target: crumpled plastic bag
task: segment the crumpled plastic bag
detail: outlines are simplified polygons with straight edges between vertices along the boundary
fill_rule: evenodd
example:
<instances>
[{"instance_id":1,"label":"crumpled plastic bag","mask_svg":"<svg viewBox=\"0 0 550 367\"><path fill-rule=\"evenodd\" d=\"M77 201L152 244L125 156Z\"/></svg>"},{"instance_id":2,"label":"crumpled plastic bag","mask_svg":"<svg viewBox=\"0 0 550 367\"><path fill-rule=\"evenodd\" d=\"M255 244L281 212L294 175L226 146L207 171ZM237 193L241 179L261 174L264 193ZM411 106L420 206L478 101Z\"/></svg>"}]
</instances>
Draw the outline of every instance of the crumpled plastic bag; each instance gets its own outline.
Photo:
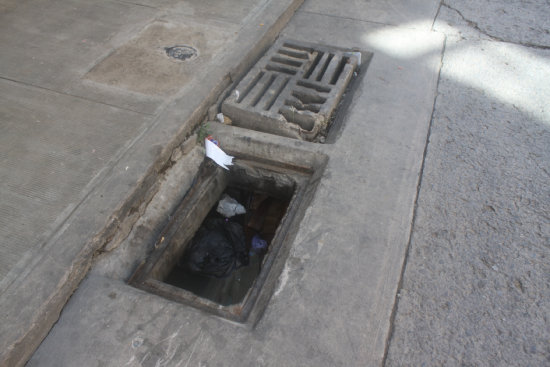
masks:
<instances>
[{"instance_id":1,"label":"crumpled plastic bag","mask_svg":"<svg viewBox=\"0 0 550 367\"><path fill-rule=\"evenodd\" d=\"M211 277L221 278L229 276L236 269L248 265L249 260L243 228L240 224L219 218L207 219L204 224L198 230L185 252L183 259L183 267L192 272L198 274Z\"/></svg>"},{"instance_id":2,"label":"crumpled plastic bag","mask_svg":"<svg viewBox=\"0 0 550 367\"><path fill-rule=\"evenodd\" d=\"M216 211L220 214L227 218L230 218L236 215L245 214L247 210L236 200L226 194L225 194L219 202Z\"/></svg>"},{"instance_id":3,"label":"crumpled plastic bag","mask_svg":"<svg viewBox=\"0 0 550 367\"><path fill-rule=\"evenodd\" d=\"M257 252L265 251L267 248L267 242L260 237L261 236L257 234L255 235L254 235L251 241L251 250Z\"/></svg>"}]
</instances>

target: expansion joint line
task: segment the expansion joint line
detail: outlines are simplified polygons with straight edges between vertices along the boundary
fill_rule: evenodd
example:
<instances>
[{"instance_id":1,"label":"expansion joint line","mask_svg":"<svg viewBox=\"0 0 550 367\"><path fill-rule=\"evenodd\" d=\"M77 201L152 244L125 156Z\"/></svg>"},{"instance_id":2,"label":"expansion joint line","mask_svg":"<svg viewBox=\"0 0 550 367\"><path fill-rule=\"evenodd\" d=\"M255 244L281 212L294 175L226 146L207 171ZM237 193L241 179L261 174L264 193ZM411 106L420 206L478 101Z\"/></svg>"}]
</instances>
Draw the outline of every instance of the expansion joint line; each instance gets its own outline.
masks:
<instances>
[{"instance_id":1,"label":"expansion joint line","mask_svg":"<svg viewBox=\"0 0 550 367\"><path fill-rule=\"evenodd\" d=\"M435 15L431 26L431 30L434 31L435 24L440 13L441 8L443 4L443 0L441 0L438 6L438 8Z\"/></svg>"}]
</instances>

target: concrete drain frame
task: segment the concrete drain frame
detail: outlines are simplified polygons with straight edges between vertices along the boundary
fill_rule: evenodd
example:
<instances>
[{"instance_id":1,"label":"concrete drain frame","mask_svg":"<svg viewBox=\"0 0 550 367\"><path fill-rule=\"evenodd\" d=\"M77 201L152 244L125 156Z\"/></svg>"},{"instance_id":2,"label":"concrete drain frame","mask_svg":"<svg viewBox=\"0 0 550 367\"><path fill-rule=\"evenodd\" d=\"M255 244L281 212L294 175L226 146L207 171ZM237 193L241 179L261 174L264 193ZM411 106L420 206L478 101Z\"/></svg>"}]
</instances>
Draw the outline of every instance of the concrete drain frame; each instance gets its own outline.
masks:
<instances>
[{"instance_id":1,"label":"concrete drain frame","mask_svg":"<svg viewBox=\"0 0 550 367\"><path fill-rule=\"evenodd\" d=\"M359 73L364 74L374 53L355 49L348 49L288 39L279 39L241 80L229 96L222 104L222 112L233 120L233 125L241 127L301 140L316 142L324 142L327 137L329 128L332 124L337 110L344 110L350 96L345 96L347 92L353 91L354 82Z\"/></svg>"},{"instance_id":2,"label":"concrete drain frame","mask_svg":"<svg viewBox=\"0 0 550 367\"><path fill-rule=\"evenodd\" d=\"M270 299L288 255L288 251L298 229L302 218L313 196L328 159L324 154L288 149L283 153L271 144L256 146L263 151L258 155L248 154L241 149L234 151L229 147L223 148L235 157L234 164L228 172L207 159L202 163L193 185L172 215L172 220L166 225L157 239L151 254L138 267L130 279L129 284L135 287L177 302L182 303L252 328L261 316ZM165 280L180 258L211 209L228 186L246 188L288 198L290 202L270 244L269 249L263 260L260 271L241 303L224 306L208 299L198 296L190 291L168 284ZM249 147L255 144L247 137L242 142Z\"/></svg>"}]
</instances>

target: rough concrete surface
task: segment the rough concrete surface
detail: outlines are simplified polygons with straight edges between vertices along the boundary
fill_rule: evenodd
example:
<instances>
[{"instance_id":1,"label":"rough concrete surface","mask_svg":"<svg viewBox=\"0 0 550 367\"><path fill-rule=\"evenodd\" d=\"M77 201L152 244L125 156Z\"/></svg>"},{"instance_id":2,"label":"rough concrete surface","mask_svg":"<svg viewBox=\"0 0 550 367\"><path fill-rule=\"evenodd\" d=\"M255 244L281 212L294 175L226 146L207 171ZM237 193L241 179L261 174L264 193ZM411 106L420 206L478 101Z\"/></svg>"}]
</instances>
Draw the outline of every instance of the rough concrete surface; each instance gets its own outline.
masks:
<instances>
[{"instance_id":1,"label":"rough concrete surface","mask_svg":"<svg viewBox=\"0 0 550 367\"><path fill-rule=\"evenodd\" d=\"M151 23L140 35L117 50L91 70L85 77L93 81L146 94L170 95L176 92L192 79L200 69L214 57L226 52L225 48L232 44L238 29L237 25L194 24L187 20L184 25L165 21ZM197 56L183 61L170 58L166 53L165 48L182 45L189 46L197 50Z\"/></svg>"},{"instance_id":2,"label":"rough concrete surface","mask_svg":"<svg viewBox=\"0 0 550 367\"><path fill-rule=\"evenodd\" d=\"M2 14L0 41L3 51L0 55L0 76L29 84L59 91L74 79L75 75L91 65L95 64L102 53L108 53L119 42L126 42L125 30L133 33L149 22L157 14L155 10L123 2L101 0L93 3L74 0L54 0L46 2L26 1L20 2L8 12Z\"/></svg>"},{"instance_id":3,"label":"rough concrete surface","mask_svg":"<svg viewBox=\"0 0 550 367\"><path fill-rule=\"evenodd\" d=\"M167 0L172 3L171 12L175 14L182 14L197 19L203 19L208 18L241 25L256 15L264 9L270 0L241 0L237 1L231 0L191 0L187 1ZM158 5L158 0L146 0L142 3L149 3L154 6Z\"/></svg>"},{"instance_id":4,"label":"rough concrete surface","mask_svg":"<svg viewBox=\"0 0 550 367\"><path fill-rule=\"evenodd\" d=\"M0 234L2 241L0 263L0 289L4 290L13 279L4 279L21 258L29 250L46 240L83 198L87 193L86 188L107 165L113 162L135 136L142 132L151 120L149 116L110 106L99 106L94 102L1 79L0 88L10 92L0 94L0 118L2 122L0 129L0 192L2 196L0 203Z\"/></svg>"},{"instance_id":5,"label":"rough concrete surface","mask_svg":"<svg viewBox=\"0 0 550 367\"><path fill-rule=\"evenodd\" d=\"M29 251L20 251L1 283L0 313L0 365L20 365L26 361L56 321L63 306L90 267L94 254L110 239L128 231L139 216L141 206L148 202L158 187L156 180L176 149L196 127L218 96L257 56L272 41L302 1L296 0L263 2L235 26L235 19L226 27L237 28L232 46L224 53L207 61L179 91L163 98L156 98L99 83L85 83L82 78L95 64L140 34L146 25L162 19L173 23L169 8L156 8L116 1L87 2L66 0L47 3L30 1L11 4L0 13L1 80L4 85L18 85L14 90L27 88L32 97L22 101L15 96L8 97L12 90L6 87L1 90L3 100L16 102L0 106L8 121L2 120L2 129L9 129L10 135L2 138L11 141L1 147L2 155L0 171L10 177L31 177L25 184L34 183L36 206L16 206L27 218L34 216L54 231L49 233L29 221L13 230L8 216L14 211L8 207L6 230L37 240L26 245ZM109 149L96 155L116 152L109 160L95 161L89 146L106 142ZM42 130L36 127L35 119L42 121L38 116L47 118L49 125ZM0 246L7 252L12 251L11 240L3 238ZM51 197L59 199L57 204L69 201L68 205L47 206ZM24 158L7 149L14 146L17 152L29 147ZM2 201L22 199L2 193ZM25 53L17 42L30 44ZM60 187L71 189L52 196ZM183 14L173 15L181 22L185 22ZM203 23L222 21L204 18ZM137 126L143 118L147 123Z\"/></svg>"},{"instance_id":6,"label":"rough concrete surface","mask_svg":"<svg viewBox=\"0 0 550 367\"><path fill-rule=\"evenodd\" d=\"M313 13L347 19L352 19L377 23L400 26L410 28L421 28L426 30L430 28L438 8L439 1L429 0L409 0L377 1L349 0L344 3L332 0L317 0L313 1L306 1L300 11L308 13Z\"/></svg>"},{"instance_id":7,"label":"rough concrete surface","mask_svg":"<svg viewBox=\"0 0 550 367\"><path fill-rule=\"evenodd\" d=\"M359 47L375 54L354 95L343 129L334 144L314 144L232 127L219 126L221 145L239 151L239 144L243 146L259 141L258 148L273 146L273 155L285 154L292 149L328 154L329 162L310 207L306 211L270 302L255 328L250 330L197 310L132 288L121 275L129 271L107 271L113 263L105 258L109 265L99 264L83 282L66 306L58 322L30 360L29 366L59 366L101 364L139 366L169 365L254 366L342 366L379 365L383 358L385 345L390 328L390 318L409 235L414 202L433 103L444 38L438 33L391 27L359 21L302 12L298 12L281 36L343 47ZM419 44L409 50L414 57L399 57L380 46L391 40L397 44ZM122 244L120 249L148 245L134 240L141 235L136 231L128 237L132 244ZM228 137L242 135L236 142Z\"/></svg>"},{"instance_id":8,"label":"rough concrete surface","mask_svg":"<svg viewBox=\"0 0 550 367\"><path fill-rule=\"evenodd\" d=\"M550 366L550 110L547 105L550 95L550 50L522 46L517 43L548 45L548 21L550 14L548 2L447 2L440 10L434 29L447 34L447 41L409 251L398 300L398 306L386 366L414 366Z\"/></svg>"},{"instance_id":9,"label":"rough concrete surface","mask_svg":"<svg viewBox=\"0 0 550 367\"><path fill-rule=\"evenodd\" d=\"M80 0L0 0L0 228L1 272L10 267L0 284L0 365L48 366L418 366L533 366L550 365L550 216L550 112L549 11L548 0L469 1L437 0L359 1L307 0L282 30L302 0L100 0L91 2ZM211 130L233 151L251 149L264 158L300 151L297 162L313 155L328 156L328 164L292 243L267 309L253 330L129 286L127 281L190 186L202 157L202 148L190 144L195 129L228 86L235 85L282 31L282 37L374 52L373 59L359 83L332 144L314 144L223 125ZM202 43L203 63L172 79L165 74L186 71L175 62L165 63L158 40L178 41L180 33L169 29L191 30L195 39L217 38ZM142 74L148 85L136 82Z\"/></svg>"}]
</instances>

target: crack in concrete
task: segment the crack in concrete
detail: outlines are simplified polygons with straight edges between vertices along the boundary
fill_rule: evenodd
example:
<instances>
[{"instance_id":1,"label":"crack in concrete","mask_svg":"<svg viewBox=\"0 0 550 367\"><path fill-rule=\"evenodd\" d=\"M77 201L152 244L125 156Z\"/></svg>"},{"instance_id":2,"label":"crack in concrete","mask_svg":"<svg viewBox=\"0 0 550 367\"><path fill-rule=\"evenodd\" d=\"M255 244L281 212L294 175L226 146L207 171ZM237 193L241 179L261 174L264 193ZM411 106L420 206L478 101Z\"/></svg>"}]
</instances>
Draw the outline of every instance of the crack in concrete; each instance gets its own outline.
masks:
<instances>
[{"instance_id":1,"label":"crack in concrete","mask_svg":"<svg viewBox=\"0 0 550 367\"><path fill-rule=\"evenodd\" d=\"M357 21L357 22L374 24L388 26L396 26L396 24L392 24L390 23L371 20L362 19L353 17L350 17L332 14L328 14L320 12L311 11L305 10L300 10L296 11L298 12L306 14L311 14L320 16L324 16L334 18L339 18L343 20ZM415 28L407 27L406 28L413 29Z\"/></svg>"},{"instance_id":2,"label":"crack in concrete","mask_svg":"<svg viewBox=\"0 0 550 367\"><path fill-rule=\"evenodd\" d=\"M443 4L443 0L441 0L439 4L431 26L431 30L434 31L434 27L437 20L439 16L441 9L441 8Z\"/></svg>"},{"instance_id":3,"label":"crack in concrete","mask_svg":"<svg viewBox=\"0 0 550 367\"><path fill-rule=\"evenodd\" d=\"M156 10L162 10L160 9L162 8L149 5L136 2L121 0L117 0L117 2L124 4L131 5L140 6L138 7L143 7Z\"/></svg>"},{"instance_id":4,"label":"crack in concrete","mask_svg":"<svg viewBox=\"0 0 550 367\"><path fill-rule=\"evenodd\" d=\"M462 12L455 8L442 1L440 6L444 6L449 9L457 13L461 19L467 23L471 27L489 38L494 41L503 42L517 45L532 48L544 50L550 50L550 46L542 45L537 44L529 42L520 42L508 40L498 36L491 34L480 27L478 23L471 20L465 17Z\"/></svg>"}]
</instances>

